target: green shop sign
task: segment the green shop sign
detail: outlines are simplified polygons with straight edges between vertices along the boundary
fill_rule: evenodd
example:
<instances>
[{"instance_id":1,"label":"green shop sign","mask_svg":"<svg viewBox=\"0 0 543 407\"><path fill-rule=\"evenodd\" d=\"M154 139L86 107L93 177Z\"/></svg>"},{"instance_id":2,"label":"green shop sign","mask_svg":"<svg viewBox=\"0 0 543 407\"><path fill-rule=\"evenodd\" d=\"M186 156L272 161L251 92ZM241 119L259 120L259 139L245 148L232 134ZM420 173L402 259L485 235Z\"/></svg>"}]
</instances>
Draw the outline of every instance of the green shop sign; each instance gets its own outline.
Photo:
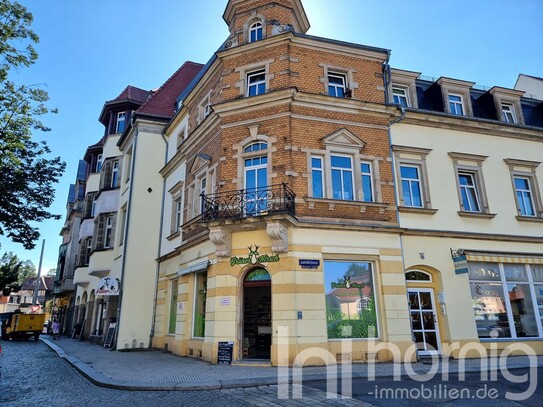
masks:
<instances>
[{"instance_id":1,"label":"green shop sign","mask_svg":"<svg viewBox=\"0 0 543 407\"><path fill-rule=\"evenodd\" d=\"M260 255L258 252L259 246L254 245L255 248L253 250L253 245L247 248L249 249L248 257L230 257L230 266L241 265L263 263L278 262L280 259L278 254L274 255L270 255L266 254Z\"/></svg>"},{"instance_id":2,"label":"green shop sign","mask_svg":"<svg viewBox=\"0 0 543 407\"><path fill-rule=\"evenodd\" d=\"M340 288L344 288L348 289L353 288L364 288L365 284L364 283L360 283L352 282L350 277L344 277L344 282L339 283L333 282L332 281L331 286L333 289Z\"/></svg>"}]
</instances>

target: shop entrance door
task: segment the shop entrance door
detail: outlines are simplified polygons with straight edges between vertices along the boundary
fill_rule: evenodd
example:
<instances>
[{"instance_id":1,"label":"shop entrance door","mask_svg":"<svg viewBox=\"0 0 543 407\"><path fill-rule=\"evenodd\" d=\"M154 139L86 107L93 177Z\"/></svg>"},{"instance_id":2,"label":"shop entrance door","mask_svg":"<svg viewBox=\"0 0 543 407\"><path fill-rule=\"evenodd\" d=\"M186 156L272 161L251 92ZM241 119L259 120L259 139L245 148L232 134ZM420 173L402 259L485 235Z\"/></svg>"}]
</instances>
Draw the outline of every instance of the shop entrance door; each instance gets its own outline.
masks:
<instances>
[{"instance_id":1,"label":"shop entrance door","mask_svg":"<svg viewBox=\"0 0 543 407\"><path fill-rule=\"evenodd\" d=\"M264 269L259 268L251 271L246 275L243 285L243 359L262 359L269 360L271 356L271 339L272 335L271 318L271 279L269 273Z\"/></svg>"},{"instance_id":2,"label":"shop entrance door","mask_svg":"<svg viewBox=\"0 0 543 407\"><path fill-rule=\"evenodd\" d=\"M439 335L438 320L436 312L433 290L429 288L408 288L408 299L413 337L417 347L418 354L422 356L436 354L440 353L440 340Z\"/></svg>"}]
</instances>

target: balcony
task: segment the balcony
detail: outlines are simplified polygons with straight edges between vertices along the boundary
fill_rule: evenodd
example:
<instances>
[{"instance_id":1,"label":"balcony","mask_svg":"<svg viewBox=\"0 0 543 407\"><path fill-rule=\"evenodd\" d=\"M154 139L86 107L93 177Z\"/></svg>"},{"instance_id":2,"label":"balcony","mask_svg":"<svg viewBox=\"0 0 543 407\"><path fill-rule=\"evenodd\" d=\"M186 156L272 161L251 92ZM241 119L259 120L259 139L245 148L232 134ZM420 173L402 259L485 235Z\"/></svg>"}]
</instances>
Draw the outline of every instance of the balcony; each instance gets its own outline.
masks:
<instances>
[{"instance_id":1,"label":"balcony","mask_svg":"<svg viewBox=\"0 0 543 407\"><path fill-rule=\"evenodd\" d=\"M276 185L233 191L207 195L201 194L202 201L202 221L206 222L227 219L240 219L252 217L265 216L284 213L295 216L295 194L285 183Z\"/></svg>"}]
</instances>

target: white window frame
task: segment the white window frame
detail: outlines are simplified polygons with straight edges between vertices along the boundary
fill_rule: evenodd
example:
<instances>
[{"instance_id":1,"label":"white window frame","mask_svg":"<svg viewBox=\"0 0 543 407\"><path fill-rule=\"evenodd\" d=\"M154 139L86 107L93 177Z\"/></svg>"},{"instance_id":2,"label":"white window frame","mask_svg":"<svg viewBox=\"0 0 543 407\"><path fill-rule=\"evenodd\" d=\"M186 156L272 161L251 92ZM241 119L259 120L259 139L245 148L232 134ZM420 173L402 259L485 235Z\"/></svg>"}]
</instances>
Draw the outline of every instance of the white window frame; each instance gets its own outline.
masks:
<instances>
[{"instance_id":1,"label":"white window frame","mask_svg":"<svg viewBox=\"0 0 543 407\"><path fill-rule=\"evenodd\" d=\"M482 208L480 194L480 188L478 184L477 175L476 171L462 170L457 171L457 178L458 186L460 190L461 200L461 206L464 211L478 213L482 212ZM471 180L471 184L465 185L460 183L460 177L466 177ZM473 197L475 202L471 203L469 197ZM464 200L464 192L467 199L468 200ZM477 207L471 207L474 203Z\"/></svg>"},{"instance_id":2,"label":"white window frame","mask_svg":"<svg viewBox=\"0 0 543 407\"><path fill-rule=\"evenodd\" d=\"M260 70L252 71L247 73L247 80L246 78L247 86L246 95L247 97L260 95L266 93L267 88L266 83L266 69L258 69ZM250 95L250 91L253 86L256 90L255 95ZM258 90L260 85L264 85L264 90L261 94ZM263 75L263 79L252 81L254 77L255 78L262 75Z\"/></svg>"},{"instance_id":3,"label":"white window frame","mask_svg":"<svg viewBox=\"0 0 543 407\"><path fill-rule=\"evenodd\" d=\"M126 112L118 112L117 115L115 127L116 130L115 133L121 133L124 131L126 122ZM122 130L120 127L122 122Z\"/></svg>"},{"instance_id":4,"label":"white window frame","mask_svg":"<svg viewBox=\"0 0 543 407\"><path fill-rule=\"evenodd\" d=\"M528 186L527 189L519 189L516 184L514 181L514 187L518 206L519 216L536 217L537 215L537 208L534 196L532 183L530 177L526 176L516 175L512 175L515 182L518 179L525 180ZM523 206L526 207L526 201L529 201L534 214L522 213L522 206L519 201L519 192L522 196Z\"/></svg>"},{"instance_id":5,"label":"white window frame","mask_svg":"<svg viewBox=\"0 0 543 407\"><path fill-rule=\"evenodd\" d=\"M408 88L403 86L393 85L392 86L392 92L393 100L395 104L399 104L401 106L408 107L412 106L410 104ZM405 104L401 104L401 99L405 99ZM398 102L395 101L396 97L398 100Z\"/></svg>"},{"instance_id":6,"label":"white window frame","mask_svg":"<svg viewBox=\"0 0 543 407\"><path fill-rule=\"evenodd\" d=\"M120 174L119 171L120 167L120 163L118 159L112 162L112 164L110 186L111 188L115 188L120 184L119 181Z\"/></svg>"},{"instance_id":7,"label":"white window frame","mask_svg":"<svg viewBox=\"0 0 543 407\"><path fill-rule=\"evenodd\" d=\"M394 163L398 181L397 185L398 201L400 206L400 210L411 211L415 211L419 213L424 213L431 214L435 213L438 209L432 209L430 193L429 180L426 163L426 157L433 150L406 146L393 145L393 151ZM416 168L418 172L418 176L421 198L421 206L417 206L407 205L404 199L401 170L403 166Z\"/></svg>"},{"instance_id":8,"label":"white window frame","mask_svg":"<svg viewBox=\"0 0 543 407\"><path fill-rule=\"evenodd\" d=\"M516 116L515 118L514 108L512 104L508 103L503 103L501 104L502 116L502 120L507 123L517 123Z\"/></svg>"},{"instance_id":9,"label":"white window frame","mask_svg":"<svg viewBox=\"0 0 543 407\"><path fill-rule=\"evenodd\" d=\"M422 208L424 207L425 198L424 193L424 189L422 183L422 177L420 165L414 164L401 163L399 166L400 169L399 176L401 187L402 195L402 199L403 205L407 207ZM417 178L403 178L401 169L405 167L406 168L415 168L417 172ZM414 184L418 185L418 188L420 192L420 205L416 205L413 203L414 199L413 190L413 186ZM405 196L403 185L404 180L409 184L409 195L411 200L411 204L406 203L403 197Z\"/></svg>"},{"instance_id":10,"label":"white window frame","mask_svg":"<svg viewBox=\"0 0 543 407\"><path fill-rule=\"evenodd\" d=\"M465 108L463 95L453 93L449 93L448 96L449 109L449 113L460 116L464 116L466 111ZM451 96L453 98L457 98L461 99L459 101L455 100L451 100ZM460 108L461 112L462 113L458 113L458 107Z\"/></svg>"},{"instance_id":11,"label":"white window frame","mask_svg":"<svg viewBox=\"0 0 543 407\"><path fill-rule=\"evenodd\" d=\"M334 153L330 154L330 169L332 196L333 199L349 201L356 201L355 176L355 170L353 165L354 157L350 155ZM351 184L351 188L352 198L350 199L345 198L344 181L344 172L348 172L348 169L341 167L334 167L332 164L332 158L334 157L348 158L350 162ZM341 174L341 198L333 198L333 179L332 172L335 170L339 170Z\"/></svg>"},{"instance_id":12,"label":"white window frame","mask_svg":"<svg viewBox=\"0 0 543 407\"><path fill-rule=\"evenodd\" d=\"M311 175L312 179L311 183L312 191L312 197L317 198L326 198L325 180L325 176L324 157L321 156L311 155L310 159L311 167ZM315 196L315 192L314 185L315 181L312 175L316 172L320 172L321 178L321 188L322 196L319 197ZM313 167L313 159L320 161L320 168Z\"/></svg>"},{"instance_id":13,"label":"white window frame","mask_svg":"<svg viewBox=\"0 0 543 407\"><path fill-rule=\"evenodd\" d=\"M479 155L454 152L449 152L448 155L452 158L460 209L457 213L461 216L473 216L478 217L493 218L495 214L490 213L483 173L483 161L488 157ZM477 199L479 206L478 212L465 207L462 195L462 189L469 190L475 190ZM471 176L473 181L473 187L460 186L460 174L466 174Z\"/></svg>"},{"instance_id":14,"label":"white window frame","mask_svg":"<svg viewBox=\"0 0 543 407\"><path fill-rule=\"evenodd\" d=\"M360 184L362 196L362 202L375 202L375 193L374 180L373 167L373 163L369 161L361 161L360 164L361 180ZM369 200L364 194L364 177L369 177L370 181L371 196ZM369 172L363 172L363 165L369 165Z\"/></svg>"},{"instance_id":15,"label":"white window frame","mask_svg":"<svg viewBox=\"0 0 543 407\"><path fill-rule=\"evenodd\" d=\"M257 21L250 25L249 31L248 42L256 42L263 39L264 29L264 27L261 21ZM253 33L254 35L255 33L254 38L253 37ZM259 35L260 32L260 37Z\"/></svg>"},{"instance_id":16,"label":"white window frame","mask_svg":"<svg viewBox=\"0 0 543 407\"><path fill-rule=\"evenodd\" d=\"M328 86L328 95L334 97L341 98L345 98L345 93L348 87L347 79L348 80L346 73L330 71L327 78ZM336 78L341 79L342 85L335 83L331 85L330 78ZM342 89L343 94L341 95L338 94L338 89ZM333 93L332 91L333 88Z\"/></svg>"},{"instance_id":17,"label":"white window frame","mask_svg":"<svg viewBox=\"0 0 543 407\"><path fill-rule=\"evenodd\" d=\"M104 228L104 237L103 248L106 249L113 247L113 243L111 240L113 232L113 215L108 215L110 216L106 216L104 223L105 223Z\"/></svg>"},{"instance_id":18,"label":"white window frame","mask_svg":"<svg viewBox=\"0 0 543 407\"><path fill-rule=\"evenodd\" d=\"M96 172L98 173L100 172L104 161L104 157L103 154L98 154L97 157L96 168Z\"/></svg>"}]
</instances>

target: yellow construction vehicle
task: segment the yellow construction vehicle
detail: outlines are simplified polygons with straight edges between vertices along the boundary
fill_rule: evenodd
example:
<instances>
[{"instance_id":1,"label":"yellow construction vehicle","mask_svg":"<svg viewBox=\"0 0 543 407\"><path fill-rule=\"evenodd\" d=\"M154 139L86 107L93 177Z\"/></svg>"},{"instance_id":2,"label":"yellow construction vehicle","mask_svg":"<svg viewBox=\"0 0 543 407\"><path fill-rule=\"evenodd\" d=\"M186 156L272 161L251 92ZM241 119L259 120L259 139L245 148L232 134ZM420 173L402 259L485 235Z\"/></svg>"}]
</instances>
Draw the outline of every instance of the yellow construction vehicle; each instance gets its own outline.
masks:
<instances>
[{"instance_id":1,"label":"yellow construction vehicle","mask_svg":"<svg viewBox=\"0 0 543 407\"><path fill-rule=\"evenodd\" d=\"M27 340L33 337L37 341L44 328L45 314L25 314L18 312L13 312L8 315L6 319L2 321L1 334L1 339L6 340L12 339L15 340L22 339Z\"/></svg>"}]
</instances>

